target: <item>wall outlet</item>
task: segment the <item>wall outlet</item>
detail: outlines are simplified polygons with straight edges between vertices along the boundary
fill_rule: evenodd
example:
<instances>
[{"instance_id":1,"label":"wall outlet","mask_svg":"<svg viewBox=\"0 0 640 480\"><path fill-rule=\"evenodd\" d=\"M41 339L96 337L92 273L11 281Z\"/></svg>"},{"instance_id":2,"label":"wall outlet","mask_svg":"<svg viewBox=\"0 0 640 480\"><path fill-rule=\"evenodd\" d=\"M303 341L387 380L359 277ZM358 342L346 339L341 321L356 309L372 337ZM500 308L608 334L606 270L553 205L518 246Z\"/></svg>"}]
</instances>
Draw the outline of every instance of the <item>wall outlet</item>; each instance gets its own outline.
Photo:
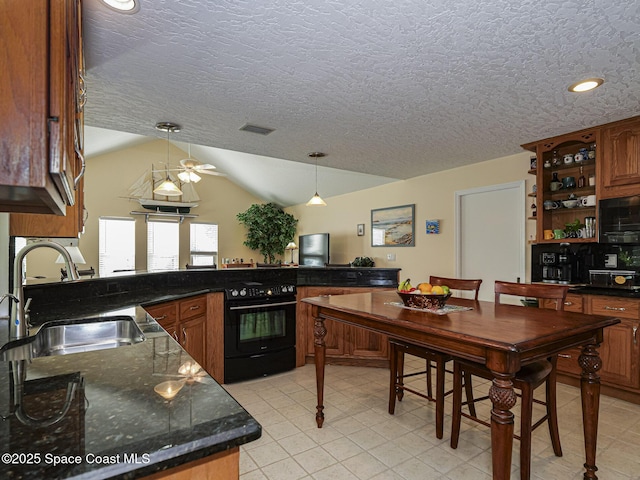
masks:
<instances>
[{"instance_id":1,"label":"wall outlet","mask_svg":"<svg viewBox=\"0 0 640 480\"><path fill-rule=\"evenodd\" d=\"M390 253L388 254L387 255L387 260L390 261L396 261L396 254Z\"/></svg>"}]
</instances>

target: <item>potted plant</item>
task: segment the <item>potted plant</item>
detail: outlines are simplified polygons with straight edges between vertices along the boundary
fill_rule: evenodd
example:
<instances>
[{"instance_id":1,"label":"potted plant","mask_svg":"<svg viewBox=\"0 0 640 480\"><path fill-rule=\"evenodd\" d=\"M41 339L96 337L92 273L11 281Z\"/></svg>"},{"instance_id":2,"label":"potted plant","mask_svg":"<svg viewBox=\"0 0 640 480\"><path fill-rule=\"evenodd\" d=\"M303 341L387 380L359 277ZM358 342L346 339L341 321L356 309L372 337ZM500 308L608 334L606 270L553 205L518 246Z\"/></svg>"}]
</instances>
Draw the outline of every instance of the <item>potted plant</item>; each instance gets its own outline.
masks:
<instances>
[{"instance_id":1,"label":"potted plant","mask_svg":"<svg viewBox=\"0 0 640 480\"><path fill-rule=\"evenodd\" d=\"M244 212L237 214L237 218L247 229L246 240L242 243L251 249L259 251L263 255L265 263L274 263L276 255L284 255L286 245L294 239L298 220L290 214L286 213L275 202L265 204L253 204Z\"/></svg>"}]
</instances>

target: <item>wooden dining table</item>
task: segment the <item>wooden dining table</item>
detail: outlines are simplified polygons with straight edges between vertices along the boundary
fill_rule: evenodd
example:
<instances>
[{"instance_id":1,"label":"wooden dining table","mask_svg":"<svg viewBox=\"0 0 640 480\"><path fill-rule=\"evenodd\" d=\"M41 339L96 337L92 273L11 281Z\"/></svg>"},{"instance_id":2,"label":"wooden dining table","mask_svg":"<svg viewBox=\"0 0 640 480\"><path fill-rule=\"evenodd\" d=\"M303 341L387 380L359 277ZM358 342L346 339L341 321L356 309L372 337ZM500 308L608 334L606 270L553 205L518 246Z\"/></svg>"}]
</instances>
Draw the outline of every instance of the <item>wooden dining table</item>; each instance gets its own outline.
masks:
<instances>
[{"instance_id":1,"label":"wooden dining table","mask_svg":"<svg viewBox=\"0 0 640 480\"><path fill-rule=\"evenodd\" d=\"M598 371L603 364L597 350L603 338L603 329L620 322L618 318L493 303L451 297L447 303L448 313L436 313L404 307L395 291L376 292L313 297L301 299L312 306L317 392L316 422L320 429L324 423L325 337L327 333L326 319L360 327L457 357L486 365L495 376L488 393L493 405L491 413L491 438L493 479L509 479L513 442L514 416L511 410L516 402L512 379L522 366L574 347L583 348L578 360L581 370L581 393L585 448L584 479L597 479L596 452L600 386Z\"/></svg>"}]
</instances>

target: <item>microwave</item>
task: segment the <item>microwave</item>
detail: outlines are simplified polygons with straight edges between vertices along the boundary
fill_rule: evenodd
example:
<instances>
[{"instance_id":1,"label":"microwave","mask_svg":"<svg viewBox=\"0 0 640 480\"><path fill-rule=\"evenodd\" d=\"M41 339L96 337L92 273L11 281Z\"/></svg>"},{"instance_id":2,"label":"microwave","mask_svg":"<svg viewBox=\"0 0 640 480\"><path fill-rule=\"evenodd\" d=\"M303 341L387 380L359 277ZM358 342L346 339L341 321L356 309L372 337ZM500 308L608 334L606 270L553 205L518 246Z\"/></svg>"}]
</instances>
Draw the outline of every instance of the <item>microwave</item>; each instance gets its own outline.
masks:
<instances>
[{"instance_id":1,"label":"microwave","mask_svg":"<svg viewBox=\"0 0 640 480\"><path fill-rule=\"evenodd\" d=\"M627 197L599 200L599 243L627 244L640 244L640 195Z\"/></svg>"}]
</instances>

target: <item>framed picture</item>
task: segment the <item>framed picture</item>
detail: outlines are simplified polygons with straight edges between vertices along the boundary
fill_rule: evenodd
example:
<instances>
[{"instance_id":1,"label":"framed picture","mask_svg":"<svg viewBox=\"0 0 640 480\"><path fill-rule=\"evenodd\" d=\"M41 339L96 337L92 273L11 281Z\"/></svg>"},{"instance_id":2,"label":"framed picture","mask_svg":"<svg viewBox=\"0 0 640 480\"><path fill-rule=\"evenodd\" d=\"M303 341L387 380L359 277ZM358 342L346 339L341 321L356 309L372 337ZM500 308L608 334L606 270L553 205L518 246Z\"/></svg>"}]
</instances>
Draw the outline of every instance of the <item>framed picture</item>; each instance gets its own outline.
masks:
<instances>
[{"instance_id":1,"label":"framed picture","mask_svg":"<svg viewBox=\"0 0 640 480\"><path fill-rule=\"evenodd\" d=\"M440 233L439 228L439 220L426 220L426 234L438 234Z\"/></svg>"},{"instance_id":2,"label":"framed picture","mask_svg":"<svg viewBox=\"0 0 640 480\"><path fill-rule=\"evenodd\" d=\"M357 224L357 235L360 236L364 236L364 232L365 226L364 224Z\"/></svg>"},{"instance_id":3,"label":"framed picture","mask_svg":"<svg viewBox=\"0 0 640 480\"><path fill-rule=\"evenodd\" d=\"M414 228L415 204L406 205L387 208L371 210L371 246L385 246L410 247L415 246L414 239Z\"/></svg>"}]
</instances>

